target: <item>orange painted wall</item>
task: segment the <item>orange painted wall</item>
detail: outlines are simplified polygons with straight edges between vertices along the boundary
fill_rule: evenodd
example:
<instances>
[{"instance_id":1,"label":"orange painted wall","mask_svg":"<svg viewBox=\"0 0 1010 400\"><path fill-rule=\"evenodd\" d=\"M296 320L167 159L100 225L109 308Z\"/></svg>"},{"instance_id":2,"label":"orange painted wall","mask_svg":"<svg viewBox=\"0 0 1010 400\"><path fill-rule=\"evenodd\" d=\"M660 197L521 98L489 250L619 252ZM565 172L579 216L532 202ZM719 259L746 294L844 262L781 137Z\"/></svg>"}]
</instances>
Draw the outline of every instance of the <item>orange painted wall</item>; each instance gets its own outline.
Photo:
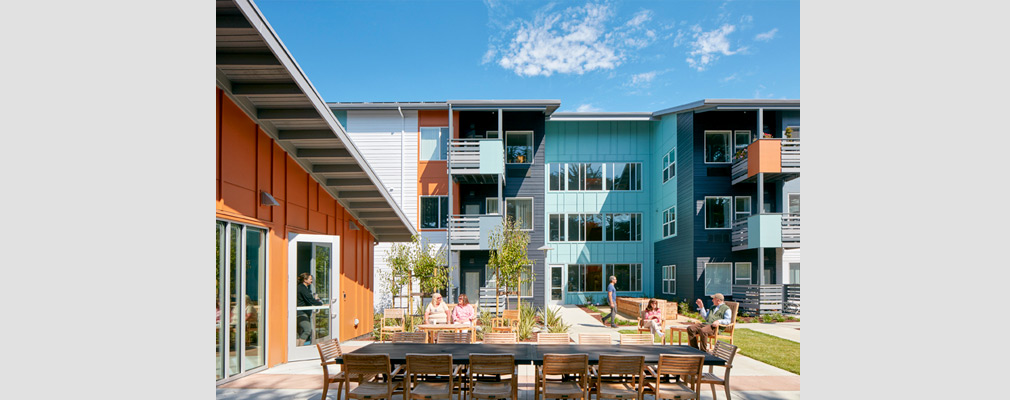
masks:
<instances>
[{"instance_id":1,"label":"orange painted wall","mask_svg":"<svg viewBox=\"0 0 1010 400\"><path fill-rule=\"evenodd\" d=\"M288 291L295 283L288 281L288 233L340 235L340 341L348 340L371 332L373 325L373 236L364 229L350 230L348 220L362 226L251 119L218 88L217 93L217 185L216 214L218 218L267 227L269 231L267 276L268 290L266 301L268 338L267 349L269 367L287 361L288 325ZM272 207L259 206L259 191L269 192L281 205ZM352 322L356 317L360 321L356 327Z\"/></svg>"},{"instance_id":2,"label":"orange painted wall","mask_svg":"<svg viewBox=\"0 0 1010 400\"><path fill-rule=\"evenodd\" d=\"M447 166L447 161L424 161L418 160L418 196L441 196L448 195L449 190L448 186L449 182ZM418 110L418 128L425 127L443 127L448 126L448 110ZM453 137L458 137L459 127L459 111L453 111ZM455 208L454 213L458 214L459 202L454 200ZM458 184L454 184L453 189L454 193L458 193ZM418 213L421 213L420 202L418 198ZM418 221L421 215L417 215ZM420 142L417 147L420 148Z\"/></svg>"},{"instance_id":3,"label":"orange painted wall","mask_svg":"<svg viewBox=\"0 0 1010 400\"><path fill-rule=\"evenodd\" d=\"M748 146L748 176L753 176L759 173L777 173L781 172L781 142L778 140L773 140L759 139Z\"/></svg>"}]
</instances>

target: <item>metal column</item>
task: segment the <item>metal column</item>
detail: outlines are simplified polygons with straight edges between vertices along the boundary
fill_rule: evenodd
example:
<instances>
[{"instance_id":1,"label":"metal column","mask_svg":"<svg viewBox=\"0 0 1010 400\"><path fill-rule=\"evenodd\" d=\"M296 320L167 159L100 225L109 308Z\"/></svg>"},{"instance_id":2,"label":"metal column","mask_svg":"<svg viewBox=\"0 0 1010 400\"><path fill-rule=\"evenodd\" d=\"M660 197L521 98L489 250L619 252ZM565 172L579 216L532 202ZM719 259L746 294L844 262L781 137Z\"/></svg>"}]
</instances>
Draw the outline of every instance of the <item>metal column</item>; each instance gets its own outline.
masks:
<instances>
[{"instance_id":1,"label":"metal column","mask_svg":"<svg viewBox=\"0 0 1010 400\"><path fill-rule=\"evenodd\" d=\"M455 302L459 301L452 297L453 291L452 277L454 270L452 260L453 260L451 246L451 229L448 225L446 228L446 253L449 278L447 294L448 299ZM453 178L451 175L451 152L447 147L447 175L449 175L448 184L448 206L447 215L450 222L454 204L453 199ZM445 142L447 146L454 136L454 130L452 106L449 103L448 108L449 137Z\"/></svg>"}]
</instances>

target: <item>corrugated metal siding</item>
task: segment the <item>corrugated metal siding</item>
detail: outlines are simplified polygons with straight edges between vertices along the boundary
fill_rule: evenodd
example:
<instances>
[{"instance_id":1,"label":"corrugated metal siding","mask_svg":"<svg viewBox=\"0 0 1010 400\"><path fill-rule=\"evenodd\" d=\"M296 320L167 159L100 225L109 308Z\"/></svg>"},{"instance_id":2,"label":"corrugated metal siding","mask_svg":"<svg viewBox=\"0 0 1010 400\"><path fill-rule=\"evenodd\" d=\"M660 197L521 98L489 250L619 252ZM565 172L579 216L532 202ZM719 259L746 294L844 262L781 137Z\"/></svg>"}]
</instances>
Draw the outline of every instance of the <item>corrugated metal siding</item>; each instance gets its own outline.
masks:
<instances>
[{"instance_id":1,"label":"corrugated metal siding","mask_svg":"<svg viewBox=\"0 0 1010 400\"><path fill-rule=\"evenodd\" d=\"M398 111L372 110L352 111L347 111L347 129L350 137L379 177L396 202L401 207L411 223L417 226L417 148L418 144L417 112L405 110L402 120Z\"/></svg>"}]
</instances>

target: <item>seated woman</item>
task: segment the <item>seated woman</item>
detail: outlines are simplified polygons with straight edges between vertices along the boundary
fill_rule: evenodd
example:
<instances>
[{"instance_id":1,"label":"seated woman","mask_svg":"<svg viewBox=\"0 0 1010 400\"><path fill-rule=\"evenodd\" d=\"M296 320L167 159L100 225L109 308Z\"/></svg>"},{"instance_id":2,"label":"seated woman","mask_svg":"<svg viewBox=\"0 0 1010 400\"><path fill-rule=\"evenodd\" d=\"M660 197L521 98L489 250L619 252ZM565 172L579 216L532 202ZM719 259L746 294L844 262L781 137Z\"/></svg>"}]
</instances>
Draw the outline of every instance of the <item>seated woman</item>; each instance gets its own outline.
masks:
<instances>
[{"instance_id":1,"label":"seated woman","mask_svg":"<svg viewBox=\"0 0 1010 400\"><path fill-rule=\"evenodd\" d=\"M453 310L451 314L452 319L452 323L461 324L467 324L474 325L476 321L476 315L473 306L468 302L468 298L466 294L460 294L458 297L458 303Z\"/></svg>"},{"instance_id":2,"label":"seated woman","mask_svg":"<svg viewBox=\"0 0 1010 400\"><path fill-rule=\"evenodd\" d=\"M432 296L432 300L426 308L424 315L424 323L427 324L433 323L438 324L446 324L449 320L449 313L448 306L442 302L442 296L435 292Z\"/></svg>"},{"instance_id":3,"label":"seated woman","mask_svg":"<svg viewBox=\"0 0 1010 400\"><path fill-rule=\"evenodd\" d=\"M644 311L640 323L640 327L648 327L654 336L658 335L662 335L661 328L662 311L658 306L658 302L654 299L650 299L645 310Z\"/></svg>"}]
</instances>

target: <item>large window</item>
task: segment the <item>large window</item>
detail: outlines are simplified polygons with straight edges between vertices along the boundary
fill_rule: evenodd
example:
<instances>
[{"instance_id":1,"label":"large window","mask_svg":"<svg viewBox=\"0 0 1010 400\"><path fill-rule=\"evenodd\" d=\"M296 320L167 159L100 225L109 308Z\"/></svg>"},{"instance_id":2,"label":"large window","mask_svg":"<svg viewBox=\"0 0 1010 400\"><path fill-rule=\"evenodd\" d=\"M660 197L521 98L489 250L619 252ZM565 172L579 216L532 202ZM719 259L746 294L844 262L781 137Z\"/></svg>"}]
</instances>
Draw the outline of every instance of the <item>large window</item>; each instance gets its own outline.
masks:
<instances>
[{"instance_id":1,"label":"large window","mask_svg":"<svg viewBox=\"0 0 1010 400\"><path fill-rule=\"evenodd\" d=\"M222 379L265 365L265 309L267 256L266 251L267 229L220 220L216 222L216 306L217 310L216 333L216 379Z\"/></svg>"},{"instance_id":2,"label":"large window","mask_svg":"<svg viewBox=\"0 0 1010 400\"><path fill-rule=\"evenodd\" d=\"M734 153L740 152L745 150L751 142L751 131L747 130L738 130L734 132Z\"/></svg>"},{"instance_id":3,"label":"large window","mask_svg":"<svg viewBox=\"0 0 1010 400\"><path fill-rule=\"evenodd\" d=\"M732 197L727 196L705 197L705 229L731 229L731 220L733 212L731 208Z\"/></svg>"},{"instance_id":4,"label":"large window","mask_svg":"<svg viewBox=\"0 0 1010 400\"><path fill-rule=\"evenodd\" d=\"M676 148L672 148L663 158L663 183L665 183L676 176Z\"/></svg>"},{"instance_id":5,"label":"large window","mask_svg":"<svg viewBox=\"0 0 1010 400\"><path fill-rule=\"evenodd\" d=\"M751 213L751 196L736 196L734 202L734 220L738 220L742 218L747 218Z\"/></svg>"},{"instance_id":6,"label":"large window","mask_svg":"<svg viewBox=\"0 0 1010 400\"><path fill-rule=\"evenodd\" d=\"M618 191L641 190L640 163L605 163L607 180L605 189L609 191Z\"/></svg>"},{"instance_id":7,"label":"large window","mask_svg":"<svg viewBox=\"0 0 1010 400\"><path fill-rule=\"evenodd\" d=\"M604 186L603 181L603 163L584 163L584 168L585 186L584 190L591 191L602 191Z\"/></svg>"},{"instance_id":8,"label":"large window","mask_svg":"<svg viewBox=\"0 0 1010 400\"><path fill-rule=\"evenodd\" d=\"M676 294L676 265L668 265L663 267L663 290L662 288L664 294Z\"/></svg>"},{"instance_id":9,"label":"large window","mask_svg":"<svg viewBox=\"0 0 1010 400\"><path fill-rule=\"evenodd\" d=\"M505 134L506 158L506 163L523 164L528 164L533 162L533 131L507 131Z\"/></svg>"},{"instance_id":10,"label":"large window","mask_svg":"<svg viewBox=\"0 0 1010 400\"><path fill-rule=\"evenodd\" d=\"M676 235L677 231L676 220L676 207L674 206L664 211L663 218L663 238L670 237Z\"/></svg>"},{"instance_id":11,"label":"large window","mask_svg":"<svg viewBox=\"0 0 1010 400\"><path fill-rule=\"evenodd\" d=\"M421 229L443 229L448 227L448 196L420 196L421 216Z\"/></svg>"},{"instance_id":12,"label":"large window","mask_svg":"<svg viewBox=\"0 0 1010 400\"><path fill-rule=\"evenodd\" d=\"M561 163L552 163L548 165L549 179L549 190L554 191L561 191L565 190L565 185L566 180L565 171L565 164Z\"/></svg>"},{"instance_id":13,"label":"large window","mask_svg":"<svg viewBox=\"0 0 1010 400\"><path fill-rule=\"evenodd\" d=\"M490 197L486 198L486 202L485 207L486 211L485 214L499 214L499 202L497 197Z\"/></svg>"},{"instance_id":14,"label":"large window","mask_svg":"<svg viewBox=\"0 0 1010 400\"><path fill-rule=\"evenodd\" d=\"M641 264L607 264L606 267L605 279L609 279L609 276L614 276L618 279L615 287L617 291L641 291Z\"/></svg>"},{"instance_id":15,"label":"large window","mask_svg":"<svg viewBox=\"0 0 1010 400\"><path fill-rule=\"evenodd\" d=\"M516 223L516 226L521 230L533 230L533 198L505 198L506 217L512 217Z\"/></svg>"},{"instance_id":16,"label":"large window","mask_svg":"<svg viewBox=\"0 0 1010 400\"><path fill-rule=\"evenodd\" d=\"M642 189L641 176L641 163L549 163L548 168L548 190L553 191L636 191Z\"/></svg>"},{"instance_id":17,"label":"large window","mask_svg":"<svg viewBox=\"0 0 1010 400\"><path fill-rule=\"evenodd\" d=\"M448 143L449 135L449 127L420 127L420 137L421 135L419 156L421 161L443 160L447 160Z\"/></svg>"},{"instance_id":18,"label":"large window","mask_svg":"<svg viewBox=\"0 0 1010 400\"><path fill-rule=\"evenodd\" d=\"M788 193L788 209L789 213L794 214L800 214L800 193Z\"/></svg>"},{"instance_id":19,"label":"large window","mask_svg":"<svg viewBox=\"0 0 1010 400\"><path fill-rule=\"evenodd\" d=\"M548 214L548 221L549 225L548 236L548 241L591 242L597 242L642 241L642 213L608 213L606 214Z\"/></svg>"},{"instance_id":20,"label":"large window","mask_svg":"<svg viewBox=\"0 0 1010 400\"><path fill-rule=\"evenodd\" d=\"M641 264L568 264L567 292L604 292L610 275L617 277L617 283L615 287L618 291L642 291Z\"/></svg>"},{"instance_id":21,"label":"large window","mask_svg":"<svg viewBox=\"0 0 1010 400\"><path fill-rule=\"evenodd\" d=\"M705 163L731 163L730 153L731 145L731 131L705 131L704 135L705 157Z\"/></svg>"},{"instance_id":22,"label":"large window","mask_svg":"<svg viewBox=\"0 0 1010 400\"><path fill-rule=\"evenodd\" d=\"M731 295L732 269L732 263L705 263L704 270L705 295L710 296L719 293L726 295Z\"/></svg>"},{"instance_id":23,"label":"large window","mask_svg":"<svg viewBox=\"0 0 1010 400\"><path fill-rule=\"evenodd\" d=\"M735 268L734 283L737 285L747 285L751 284L752 273L751 266L751 262L735 262Z\"/></svg>"}]
</instances>

